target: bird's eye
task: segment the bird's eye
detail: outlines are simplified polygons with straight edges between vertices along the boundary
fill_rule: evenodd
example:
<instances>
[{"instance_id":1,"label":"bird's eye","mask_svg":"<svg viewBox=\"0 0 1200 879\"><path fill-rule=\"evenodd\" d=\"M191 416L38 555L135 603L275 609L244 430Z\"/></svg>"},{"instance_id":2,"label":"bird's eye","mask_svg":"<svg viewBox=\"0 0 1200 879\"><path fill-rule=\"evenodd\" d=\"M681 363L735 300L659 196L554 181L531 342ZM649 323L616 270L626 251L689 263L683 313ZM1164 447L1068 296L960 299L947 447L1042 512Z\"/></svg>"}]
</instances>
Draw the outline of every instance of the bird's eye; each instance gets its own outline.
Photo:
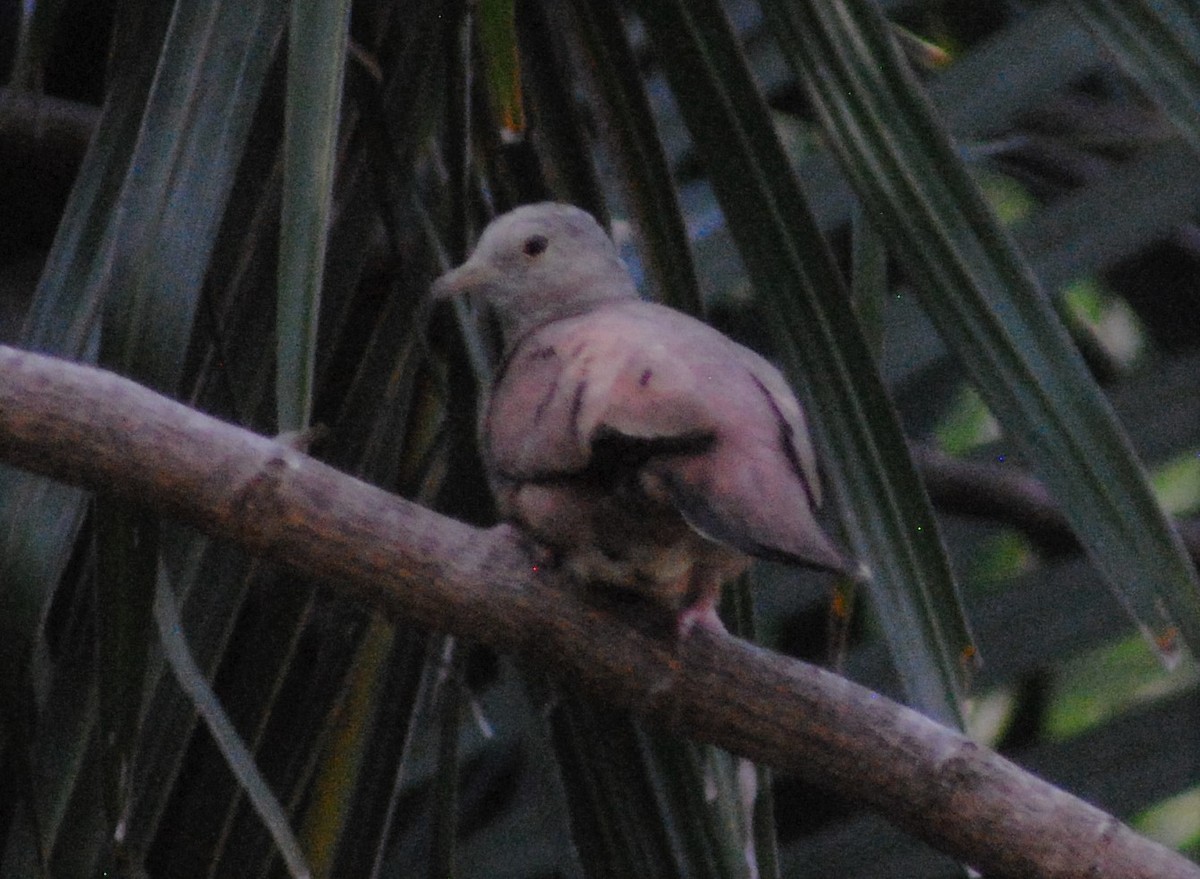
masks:
<instances>
[{"instance_id":1,"label":"bird's eye","mask_svg":"<svg viewBox=\"0 0 1200 879\"><path fill-rule=\"evenodd\" d=\"M548 246L548 239L542 235L532 235L524 241L522 248L523 253L528 256L533 257L537 256L544 252Z\"/></svg>"}]
</instances>

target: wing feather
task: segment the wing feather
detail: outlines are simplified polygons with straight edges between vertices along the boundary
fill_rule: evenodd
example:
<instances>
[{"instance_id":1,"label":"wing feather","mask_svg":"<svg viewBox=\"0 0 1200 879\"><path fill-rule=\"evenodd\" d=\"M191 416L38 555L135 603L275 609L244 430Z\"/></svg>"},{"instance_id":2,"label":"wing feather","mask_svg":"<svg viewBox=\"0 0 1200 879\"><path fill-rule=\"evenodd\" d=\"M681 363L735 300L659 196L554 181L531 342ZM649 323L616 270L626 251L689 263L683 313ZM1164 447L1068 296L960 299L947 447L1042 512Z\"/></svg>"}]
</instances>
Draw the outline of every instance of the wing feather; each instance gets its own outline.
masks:
<instances>
[{"instance_id":1,"label":"wing feather","mask_svg":"<svg viewBox=\"0 0 1200 879\"><path fill-rule=\"evenodd\" d=\"M615 453L626 467L637 467L656 490L664 493L698 533L751 554L840 569L844 560L816 522L813 512L821 497L814 454L802 410L782 376L764 360L699 321L660 306L632 301L602 308L544 326L519 345L496 382L480 428L489 469L515 482L553 479L609 466Z\"/></svg>"}]
</instances>

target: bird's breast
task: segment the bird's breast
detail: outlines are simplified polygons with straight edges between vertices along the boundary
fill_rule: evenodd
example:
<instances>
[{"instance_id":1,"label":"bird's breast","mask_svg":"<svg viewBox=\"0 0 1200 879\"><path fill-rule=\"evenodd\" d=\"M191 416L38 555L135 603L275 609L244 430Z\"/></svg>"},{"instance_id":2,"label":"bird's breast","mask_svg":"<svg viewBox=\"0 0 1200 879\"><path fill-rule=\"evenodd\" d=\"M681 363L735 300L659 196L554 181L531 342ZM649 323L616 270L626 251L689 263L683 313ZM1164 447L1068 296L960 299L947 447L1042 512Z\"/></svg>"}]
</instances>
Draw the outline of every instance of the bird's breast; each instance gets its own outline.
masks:
<instances>
[{"instance_id":1,"label":"bird's breast","mask_svg":"<svg viewBox=\"0 0 1200 879\"><path fill-rule=\"evenodd\" d=\"M500 484L496 492L502 515L550 550L575 579L588 585L611 587L636 593L662 607L679 609L694 599L695 584L721 571L733 577L747 566L750 559L732 548L709 541L692 529L670 503L650 470L640 470L617 482L598 482L592 473L549 481Z\"/></svg>"}]
</instances>

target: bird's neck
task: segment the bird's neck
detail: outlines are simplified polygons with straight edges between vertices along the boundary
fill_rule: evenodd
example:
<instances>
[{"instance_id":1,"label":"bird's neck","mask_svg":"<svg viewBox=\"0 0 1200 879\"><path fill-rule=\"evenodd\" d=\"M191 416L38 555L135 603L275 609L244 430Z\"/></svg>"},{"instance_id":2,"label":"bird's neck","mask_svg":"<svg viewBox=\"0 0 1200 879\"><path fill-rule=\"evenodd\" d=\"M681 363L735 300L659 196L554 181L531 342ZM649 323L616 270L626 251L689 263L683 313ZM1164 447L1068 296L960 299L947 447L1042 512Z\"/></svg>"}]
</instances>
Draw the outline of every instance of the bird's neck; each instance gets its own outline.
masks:
<instances>
[{"instance_id":1,"label":"bird's neck","mask_svg":"<svg viewBox=\"0 0 1200 879\"><path fill-rule=\"evenodd\" d=\"M507 357L528 334L548 324L581 315L611 304L638 300L639 296L631 280L624 278L618 284L608 277L601 282L587 280L582 284L576 283L571 290L558 290L542 294L526 302L518 303L516 307L499 310L497 315L504 353Z\"/></svg>"}]
</instances>

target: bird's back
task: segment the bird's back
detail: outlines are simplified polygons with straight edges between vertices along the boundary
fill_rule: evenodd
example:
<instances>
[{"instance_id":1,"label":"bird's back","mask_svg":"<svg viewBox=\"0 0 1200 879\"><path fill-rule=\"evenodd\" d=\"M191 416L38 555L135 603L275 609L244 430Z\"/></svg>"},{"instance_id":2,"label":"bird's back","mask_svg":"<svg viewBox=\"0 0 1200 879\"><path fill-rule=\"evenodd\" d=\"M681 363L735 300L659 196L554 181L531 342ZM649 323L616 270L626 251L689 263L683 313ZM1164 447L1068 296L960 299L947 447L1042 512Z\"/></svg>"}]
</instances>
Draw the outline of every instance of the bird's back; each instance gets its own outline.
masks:
<instances>
[{"instance_id":1,"label":"bird's back","mask_svg":"<svg viewBox=\"0 0 1200 879\"><path fill-rule=\"evenodd\" d=\"M667 521L673 516L704 541L744 554L838 569L845 565L812 516L820 495L811 448L800 408L780 374L763 359L701 322L671 309L638 300L608 304L537 328L520 341L497 378L481 422L481 445L504 512L535 533L553 534L553 541L595 542L597 531L613 532L616 523L595 522L597 518L617 517L629 520L654 512L652 527L668 533ZM609 541L613 556L637 554L623 543L649 542L645 535L619 533Z\"/></svg>"}]
</instances>

